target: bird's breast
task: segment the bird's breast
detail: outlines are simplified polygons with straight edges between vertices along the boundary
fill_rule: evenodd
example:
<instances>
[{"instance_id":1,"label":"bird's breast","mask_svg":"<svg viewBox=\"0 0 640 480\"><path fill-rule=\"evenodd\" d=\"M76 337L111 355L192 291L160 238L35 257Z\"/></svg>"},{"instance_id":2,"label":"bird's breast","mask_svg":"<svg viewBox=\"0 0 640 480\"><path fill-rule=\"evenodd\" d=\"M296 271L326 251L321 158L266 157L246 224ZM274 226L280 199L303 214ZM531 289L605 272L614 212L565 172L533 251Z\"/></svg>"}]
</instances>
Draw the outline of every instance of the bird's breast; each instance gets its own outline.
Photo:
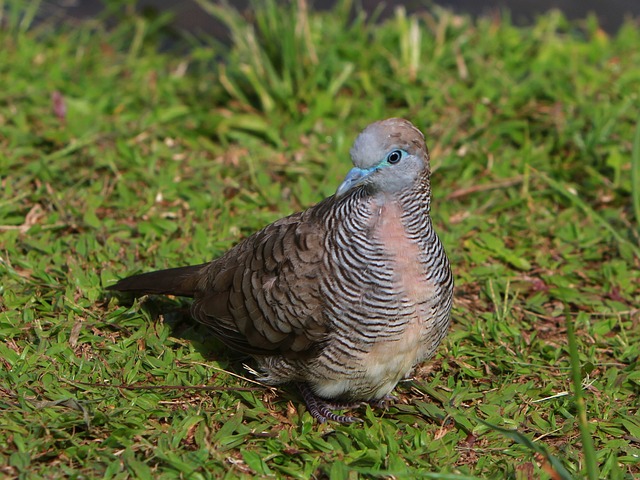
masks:
<instances>
[{"instance_id":1,"label":"bird's breast","mask_svg":"<svg viewBox=\"0 0 640 480\"><path fill-rule=\"evenodd\" d=\"M422 260L423 253L419 242L408 233L403 221L401 208L395 203L387 203L377 206L377 213L373 218L374 225L372 229L375 237L384 250L392 270L397 292L402 294L408 303L418 305L434 297L436 288L435 284L428 280L426 268Z\"/></svg>"},{"instance_id":2,"label":"bird's breast","mask_svg":"<svg viewBox=\"0 0 640 480\"><path fill-rule=\"evenodd\" d=\"M385 251L392 272L397 294L395 301L388 304L397 306L395 310L390 310L389 324L396 332L391 336L382 336L374 344L365 359L366 375L372 385L378 385L373 397L381 398L388 394L402 378L408 375L417 362L423 358L425 346L425 332L431 319L431 309L437 297L436 285L429 278L422 260L423 256L419 242L408 234L402 219L402 210L394 203L379 206L373 220L374 224L372 230L376 239ZM399 329L393 325L403 325Z\"/></svg>"},{"instance_id":3,"label":"bird's breast","mask_svg":"<svg viewBox=\"0 0 640 480\"><path fill-rule=\"evenodd\" d=\"M333 340L327 344L318 360L319 364L327 364L326 375L317 375L308 381L320 397L374 400L380 399L389 394L400 380L409 374L416 364L429 356L441 337L434 317L441 294L428 249L430 234L430 222L424 221L425 229L415 228L414 217L404 219L402 207L395 202L372 199L366 221L361 226L366 235L366 248L359 242L354 242L362 266L356 274L350 266L349 275L339 276L346 283L332 291L344 297L332 297L330 314L335 328ZM346 288L350 279L355 279L353 284Z\"/></svg>"}]
</instances>

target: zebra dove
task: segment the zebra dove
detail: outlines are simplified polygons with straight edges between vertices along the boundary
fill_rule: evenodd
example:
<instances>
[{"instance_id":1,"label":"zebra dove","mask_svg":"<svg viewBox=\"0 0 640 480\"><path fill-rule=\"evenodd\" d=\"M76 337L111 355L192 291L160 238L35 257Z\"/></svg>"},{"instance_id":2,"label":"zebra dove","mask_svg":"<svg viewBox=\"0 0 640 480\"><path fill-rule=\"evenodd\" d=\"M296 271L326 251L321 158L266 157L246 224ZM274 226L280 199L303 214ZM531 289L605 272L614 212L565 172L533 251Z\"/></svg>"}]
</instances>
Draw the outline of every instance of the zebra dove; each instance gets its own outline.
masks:
<instances>
[{"instance_id":1,"label":"zebra dove","mask_svg":"<svg viewBox=\"0 0 640 480\"><path fill-rule=\"evenodd\" d=\"M392 118L369 125L357 138L350 152L354 165L335 194L307 210L281 219L245 239L213 262L136 275L120 281L108 289L143 294L169 294L194 298L190 313L231 348L255 357L261 374L259 380L271 385L297 383L310 413L320 421L354 422L357 418L333 412L348 402L384 402L401 379L409 374L416 364L431 357L449 328L453 283L449 261L430 219L430 172L429 157L423 134L407 120Z\"/></svg>"}]
</instances>

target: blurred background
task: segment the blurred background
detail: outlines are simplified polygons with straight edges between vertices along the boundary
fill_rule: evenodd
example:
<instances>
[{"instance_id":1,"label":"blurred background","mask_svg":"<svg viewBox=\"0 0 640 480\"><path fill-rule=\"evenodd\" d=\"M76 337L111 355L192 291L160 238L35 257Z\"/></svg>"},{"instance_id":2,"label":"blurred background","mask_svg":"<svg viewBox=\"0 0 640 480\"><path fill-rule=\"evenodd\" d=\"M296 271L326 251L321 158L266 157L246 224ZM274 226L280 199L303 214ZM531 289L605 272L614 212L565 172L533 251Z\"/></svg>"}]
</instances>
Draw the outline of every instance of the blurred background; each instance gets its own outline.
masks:
<instances>
[{"instance_id":1,"label":"blurred background","mask_svg":"<svg viewBox=\"0 0 640 480\"><path fill-rule=\"evenodd\" d=\"M490 0L481 2L474 0L407 1L387 0L383 2L375 0L360 0L359 4L369 13L379 15L380 20L389 17L398 6L404 6L409 13L428 9L436 5L450 9L457 13L474 15L500 15L509 14L516 25L529 25L538 16L553 9L561 10L569 20L577 20L586 18L590 15L595 15L601 28L610 33L615 32L627 16L640 17L640 2L631 0L610 0L606 2L599 0ZM170 13L172 17L171 25L178 30L187 30L194 34L203 34L211 35L224 40L227 32L219 22L201 8L196 0L142 0L138 1L124 0L109 1L101 0L50 0L44 2L42 10L49 18L52 16L59 20L84 19L104 14L106 10L114 10L121 7L135 4L138 11L152 16ZM335 5L335 0L310 0L309 6L319 10L328 9ZM233 0L227 3L242 11L249 10L249 0ZM211 3L223 3L218 0Z\"/></svg>"}]
</instances>

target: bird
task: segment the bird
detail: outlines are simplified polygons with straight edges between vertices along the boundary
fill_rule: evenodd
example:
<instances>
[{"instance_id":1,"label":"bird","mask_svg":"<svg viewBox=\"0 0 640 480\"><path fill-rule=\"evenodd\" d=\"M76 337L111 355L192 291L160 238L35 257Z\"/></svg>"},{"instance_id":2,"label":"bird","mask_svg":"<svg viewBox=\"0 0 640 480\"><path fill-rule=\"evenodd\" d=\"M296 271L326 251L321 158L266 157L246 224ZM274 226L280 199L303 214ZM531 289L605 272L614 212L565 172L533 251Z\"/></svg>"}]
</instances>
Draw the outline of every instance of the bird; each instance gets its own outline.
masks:
<instances>
[{"instance_id":1,"label":"bird","mask_svg":"<svg viewBox=\"0 0 640 480\"><path fill-rule=\"evenodd\" d=\"M296 384L310 414L320 423L330 420L347 424L359 420L350 414L339 414L335 411L361 404L382 405L394 398L391 393L402 378L409 377L416 365L431 358L449 329L454 285L450 263L431 220L430 158L423 133L408 120L393 117L368 125L357 137L350 151L353 166L334 194L305 210L282 218L246 238L218 258L208 263L144 273L125 278L107 288L113 291L193 297L190 315L230 348L256 359L258 380L270 385Z\"/></svg>"}]
</instances>

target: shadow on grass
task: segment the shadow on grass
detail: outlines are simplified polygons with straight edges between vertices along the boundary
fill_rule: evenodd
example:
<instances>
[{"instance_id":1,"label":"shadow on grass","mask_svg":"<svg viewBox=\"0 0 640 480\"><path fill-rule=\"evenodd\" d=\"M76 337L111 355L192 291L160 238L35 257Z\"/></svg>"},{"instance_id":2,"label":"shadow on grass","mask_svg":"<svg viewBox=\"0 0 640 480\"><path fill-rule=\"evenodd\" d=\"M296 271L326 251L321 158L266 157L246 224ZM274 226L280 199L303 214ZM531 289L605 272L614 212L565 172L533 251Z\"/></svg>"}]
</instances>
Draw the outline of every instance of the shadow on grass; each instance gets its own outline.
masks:
<instances>
[{"instance_id":1,"label":"shadow on grass","mask_svg":"<svg viewBox=\"0 0 640 480\"><path fill-rule=\"evenodd\" d=\"M113 293L109 292L104 295L104 301L108 303L111 298L117 298L120 305L130 307L134 305L137 299L140 305L139 310L151 321L155 322L160 321L171 329L171 337L190 343L197 352L207 361L218 362L225 368L232 368L234 373L241 376L247 371L242 365L250 360L249 356L232 350L211 333L210 329L193 319L190 312L191 300L184 298L153 295L136 296L132 294L119 292ZM112 327L127 333L128 329L115 323L107 323Z\"/></svg>"}]
</instances>

